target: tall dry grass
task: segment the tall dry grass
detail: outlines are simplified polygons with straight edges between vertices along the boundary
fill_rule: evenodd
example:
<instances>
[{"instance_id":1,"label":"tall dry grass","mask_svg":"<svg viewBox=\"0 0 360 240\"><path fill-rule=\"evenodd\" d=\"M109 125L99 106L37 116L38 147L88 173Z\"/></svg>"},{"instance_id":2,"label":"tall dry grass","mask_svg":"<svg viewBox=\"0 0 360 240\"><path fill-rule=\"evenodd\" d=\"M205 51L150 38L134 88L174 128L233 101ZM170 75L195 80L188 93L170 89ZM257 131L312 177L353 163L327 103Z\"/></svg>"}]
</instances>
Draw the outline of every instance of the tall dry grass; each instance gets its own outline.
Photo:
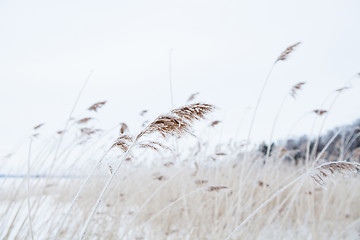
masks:
<instances>
[{"instance_id":1,"label":"tall dry grass","mask_svg":"<svg viewBox=\"0 0 360 240\"><path fill-rule=\"evenodd\" d=\"M320 108L311 111L322 124L313 144L309 140L303 150L302 161L292 161L297 153L281 146L271 147L273 135L282 112L282 107L288 96L295 98L305 83L301 82L294 85L286 95L276 114L265 153L250 148L249 144L257 113L265 88L269 81L274 67L281 61L287 60L289 56L300 43L296 43L283 51L273 64L270 71L265 79L258 98L246 141L216 144L208 138L196 137L193 132L194 122L204 120L206 115L215 110L213 105L201 103L191 103L199 93L191 95L186 106L176 108L152 121L146 120L143 124L143 130L133 136L125 122L104 131L91 125L97 112L106 105L106 101L99 101L90 106L85 114L75 118L73 112L91 74L85 81L64 128L55 132L50 139L41 142L40 130L44 124L35 126L30 136L30 143L27 154L18 153L2 159L3 167L7 172L20 169L12 163L24 164L25 174L17 173L17 177L6 176L0 179L0 239L7 239L305 239L354 239L359 236L360 216L360 196L359 164L351 158L345 161L344 154L335 156L336 162L324 157L326 151L337 138L339 131L320 150L318 145L322 128L332 107L347 85L335 91L336 95L329 109ZM359 135L343 140L342 148L347 150ZM222 124L219 119L206 123L208 132ZM139 113L144 118L147 109ZM171 64L169 70L171 84Z\"/></svg>"},{"instance_id":2,"label":"tall dry grass","mask_svg":"<svg viewBox=\"0 0 360 240\"><path fill-rule=\"evenodd\" d=\"M304 175L306 170L292 164L271 159L264 165L257 157L247 162L239 162L239 154L235 152L219 157L213 165L205 159L194 168L188 166L133 167L129 161L116 176L91 222L86 237L90 239L98 238L103 239L150 239L226 239L245 220L256 211L263 202L268 203L234 233L230 239L303 239L311 236L315 239L340 239L336 237L350 224L360 218L359 196L359 178L353 175L346 179L340 176L332 176L332 168L327 168ZM69 206L83 179L51 179L43 196L41 184L32 187L31 203L44 199L36 212L32 212L34 239L52 239L64 213L64 209ZM2 219L3 239L28 238L30 233L27 224L26 191L20 191L15 198L14 186L21 188L20 179L11 179L6 185L2 185L1 191L9 193L1 199L2 205L11 203L10 210ZM96 200L97 193L101 191L106 181L106 166L90 179L90 184L84 188L76 205L71 212L59 234L59 239L76 239L80 237L84 223ZM358 234L355 227L343 233L342 238L353 239ZM323 187L324 175L333 179L336 184L329 182ZM292 185L279 193L279 190L297 178ZM246 176L240 176L240 172L246 172ZM339 165L341 171L347 167ZM271 201L266 202L275 195ZM243 167L247 171L241 171Z\"/></svg>"}]
</instances>

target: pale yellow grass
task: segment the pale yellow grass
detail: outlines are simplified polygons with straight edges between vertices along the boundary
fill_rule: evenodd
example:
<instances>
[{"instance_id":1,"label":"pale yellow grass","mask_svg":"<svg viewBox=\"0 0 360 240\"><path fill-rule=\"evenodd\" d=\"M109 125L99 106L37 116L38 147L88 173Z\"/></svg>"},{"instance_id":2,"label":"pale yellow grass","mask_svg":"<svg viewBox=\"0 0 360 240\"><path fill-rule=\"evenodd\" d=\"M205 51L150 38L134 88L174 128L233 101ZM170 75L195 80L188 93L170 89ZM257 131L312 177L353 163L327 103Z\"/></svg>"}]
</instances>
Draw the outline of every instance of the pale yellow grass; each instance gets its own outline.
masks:
<instances>
[{"instance_id":1,"label":"pale yellow grass","mask_svg":"<svg viewBox=\"0 0 360 240\"><path fill-rule=\"evenodd\" d=\"M254 156L249 157L248 162L241 162L241 158L236 156L224 156L222 161L211 164L198 165L198 169L187 166L155 167L150 168L136 167L129 163L118 173L89 227L86 239L161 239L226 239L232 231L262 203L267 200L282 187L305 172L304 167L272 160L264 165L262 160ZM232 239L353 239L357 237L356 229L359 225L348 226L360 217L360 180L356 175L346 179L336 175L336 185L328 181L325 189L318 186L310 176L304 177L279 195L232 235ZM33 226L35 239L51 239L61 219L84 179L74 179L51 179L42 198L40 196L44 180L38 179L31 179L32 194L31 198ZM26 211L26 188L21 188L21 179L14 180L8 179L1 183L1 192L8 194L1 196L0 202L3 207L13 201L9 211L5 215L2 209L1 225L10 232L6 237L4 232L2 237L23 239L29 236ZM82 227L98 195L106 180L106 164L90 181L84 190L60 233L60 239L75 239L80 237Z\"/></svg>"}]
</instances>

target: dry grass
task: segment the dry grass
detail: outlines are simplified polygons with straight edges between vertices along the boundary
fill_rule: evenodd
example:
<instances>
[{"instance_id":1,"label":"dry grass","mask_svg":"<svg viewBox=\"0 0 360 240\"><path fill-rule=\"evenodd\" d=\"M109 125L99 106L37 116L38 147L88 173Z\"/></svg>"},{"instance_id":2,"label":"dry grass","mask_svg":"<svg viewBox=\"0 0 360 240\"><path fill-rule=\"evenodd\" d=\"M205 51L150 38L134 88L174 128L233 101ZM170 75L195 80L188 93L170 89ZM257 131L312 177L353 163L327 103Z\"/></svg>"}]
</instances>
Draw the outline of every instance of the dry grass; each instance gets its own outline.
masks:
<instances>
[{"instance_id":1,"label":"dry grass","mask_svg":"<svg viewBox=\"0 0 360 240\"><path fill-rule=\"evenodd\" d=\"M260 205L288 183L302 174L298 167L276 161L272 161L263 166L261 159L238 163L239 157L235 152L221 161L211 165L207 163L198 164L198 170L186 166L156 167L150 168L132 167L131 162L121 170L110 188L90 225L87 238L116 239L122 236L126 239L224 239L248 216ZM336 236L352 222L360 218L360 208L358 202L360 195L359 177L351 177L347 179L336 177L337 184L328 184L326 190L318 186L310 176L298 181L279 195L233 235L233 239L303 239L311 236L315 239L337 239ZM33 215L33 226L35 238L39 239L53 236L66 207L70 204L83 179L52 179L46 187L45 195L40 195L45 180L33 180L31 201L33 206L36 202L43 202ZM1 191L10 193L1 197L2 205L10 204L10 211L1 218L3 229L8 229L12 223L12 230L8 238L25 238L29 234L26 222L26 208L24 204L26 192L20 190L15 197L14 186L21 187L21 179L9 180L7 184L1 183ZM105 182L103 166L96 176L91 179L90 183L84 190L60 234L60 239L74 239L80 236L80 230L95 200L96 193L100 191ZM352 240L356 234L356 229L350 229L342 236ZM240 176L242 168L246 168L246 176ZM342 167L332 165L328 169ZM16 213L18 217L12 222Z\"/></svg>"},{"instance_id":2,"label":"dry grass","mask_svg":"<svg viewBox=\"0 0 360 240\"><path fill-rule=\"evenodd\" d=\"M88 108L89 111L93 111L96 112L105 105L107 101L103 101L95 103Z\"/></svg>"},{"instance_id":3,"label":"dry grass","mask_svg":"<svg viewBox=\"0 0 360 240\"><path fill-rule=\"evenodd\" d=\"M184 154L176 155L161 139L168 141L170 136L192 135L192 123L203 118L216 108L208 104L195 103L171 111L167 114L161 115L149 124L135 137L131 136L125 123L120 124L120 135L106 152L94 135L103 131L91 128L80 128L81 134L87 136L86 141L64 149L58 158L67 160L76 147L87 148L96 145L100 150L96 157L100 159L86 179L78 174L61 177L31 178L26 189L24 179L0 178L1 197L0 201L1 239L25 239L33 235L35 239L74 239L78 238L97 239L304 239L310 236L314 239L353 239L357 236L356 225L360 218L360 208L358 202L360 195L360 182L357 172L359 168L359 163L341 161L320 164L295 165L285 159L295 153L276 147L272 155L266 154L266 164L263 155L255 151L246 152L242 150L243 145L225 144L211 149L210 141L201 142L193 147L185 144L185 149L177 149ZM152 155L150 168L136 161L141 161L141 151L155 150L158 155ZM42 169L41 157L32 160L31 170ZM69 169L62 166L66 161L57 166L54 161L52 165L65 172ZM293 93L300 89L303 84L299 83L293 87ZM213 120L208 126L212 128L221 122ZM328 178L336 181L337 185L325 183ZM322 116L321 110L313 111ZM42 161L49 161L46 154ZM87 117L74 122L81 123ZM111 161L105 158L111 153ZM346 180L337 175L347 176ZM49 148L48 155L54 150ZM152 140L156 136L161 138Z\"/></svg>"},{"instance_id":4,"label":"dry grass","mask_svg":"<svg viewBox=\"0 0 360 240\"><path fill-rule=\"evenodd\" d=\"M298 42L294 44L285 49L277 59L276 62L280 61L284 61L288 59L289 55L295 50L295 48L301 44L301 42Z\"/></svg>"},{"instance_id":5,"label":"dry grass","mask_svg":"<svg viewBox=\"0 0 360 240\"><path fill-rule=\"evenodd\" d=\"M273 69L277 62L286 60L300 42L290 46L277 58L265 80L256 105L245 144L233 143L216 145L209 139L194 138L197 142L187 139L172 144L171 137L178 138L182 136L194 137L193 124L216 109L212 104L194 103L175 109L158 117L153 121L145 121L143 130L132 136L126 123L121 123L109 132L86 126L93 117L72 118L72 114L80 95L77 99L64 129L56 132L53 137L54 141L49 141L36 152L32 152L31 144L27 160L27 178L0 178L0 217L0 239L7 239L118 239L334 239L356 239L359 235L357 228L360 222L360 180L358 175L359 163L345 161L338 155L339 161L318 163L325 150L335 138L316 156L316 150L310 155L309 141L303 165L296 165L291 161L296 153L280 147L272 149L268 147L264 155L255 150L248 150L251 133L263 92ZM295 97L305 83L300 81L290 89L290 96ZM95 113L105 105L106 101L93 103L87 110ZM33 128L31 143L40 135L37 131L44 124L39 124ZM319 116L326 114L328 110L316 109L311 112ZM206 124L210 130L222 122L217 120ZM187 101L192 102L199 93L193 93ZM272 128L274 132L281 107ZM6 158L10 167L13 156ZM338 184L328 184L327 179L332 180ZM148 110L144 110L140 114L143 118ZM341 93L346 87L336 90ZM83 166L92 166L90 171ZM44 176L33 175L45 172ZM271 132L269 144L273 141ZM71 144L63 146L63 141Z\"/></svg>"},{"instance_id":6,"label":"dry grass","mask_svg":"<svg viewBox=\"0 0 360 240\"><path fill-rule=\"evenodd\" d=\"M296 84L291 88L290 93L290 95L294 98L296 98L297 92L302 89L303 85L305 85L305 82L300 82Z\"/></svg>"},{"instance_id":7,"label":"dry grass","mask_svg":"<svg viewBox=\"0 0 360 240\"><path fill-rule=\"evenodd\" d=\"M360 167L360 163L350 162L332 162L328 163L325 163L319 166L314 169L312 174L311 175L315 182L322 186L324 186L327 179L327 178L331 177L335 174L338 173L347 177L352 174L357 173Z\"/></svg>"}]
</instances>

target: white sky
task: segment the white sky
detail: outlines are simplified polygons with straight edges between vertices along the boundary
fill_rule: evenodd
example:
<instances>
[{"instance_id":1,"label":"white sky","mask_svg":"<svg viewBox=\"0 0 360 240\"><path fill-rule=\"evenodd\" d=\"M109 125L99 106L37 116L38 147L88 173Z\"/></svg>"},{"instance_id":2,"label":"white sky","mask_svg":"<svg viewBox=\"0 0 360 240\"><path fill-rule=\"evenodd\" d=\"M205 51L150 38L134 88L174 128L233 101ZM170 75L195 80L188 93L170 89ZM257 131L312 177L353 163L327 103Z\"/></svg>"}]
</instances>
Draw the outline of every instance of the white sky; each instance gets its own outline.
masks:
<instances>
[{"instance_id":1,"label":"white sky","mask_svg":"<svg viewBox=\"0 0 360 240\"><path fill-rule=\"evenodd\" d=\"M276 66L264 94L254 126L253 140L268 140L274 118L282 100L292 85L303 80L307 83L296 99L287 99L275 133L276 138L286 137L290 127L307 112L320 107L326 97L360 71L360 1L291 1L287 0L261 1L194 1L90 1L11 1L1 0L0 5L0 156L5 155L25 138L34 125L45 122L49 131L59 130L63 127L77 95L90 69L95 70L74 113L79 117L92 103L102 100L110 101L98 115L98 122L108 128L119 122L126 122L136 130L140 110L150 109L150 118L170 110L170 101L168 75L169 49L173 49L173 78L175 106L183 105L191 93L200 92L199 100L214 104L221 109L212 117L223 121L223 137L233 136L243 113L248 106L253 109L265 77L274 61L287 46L299 41L303 42L286 62L281 62ZM360 79L354 79L352 88L343 94L332 110L325 125L326 129L351 122L360 117ZM314 117L310 115L302 120L292 133L299 135L309 133ZM245 139L251 117L251 110L246 112L240 131L239 139Z\"/></svg>"}]
</instances>

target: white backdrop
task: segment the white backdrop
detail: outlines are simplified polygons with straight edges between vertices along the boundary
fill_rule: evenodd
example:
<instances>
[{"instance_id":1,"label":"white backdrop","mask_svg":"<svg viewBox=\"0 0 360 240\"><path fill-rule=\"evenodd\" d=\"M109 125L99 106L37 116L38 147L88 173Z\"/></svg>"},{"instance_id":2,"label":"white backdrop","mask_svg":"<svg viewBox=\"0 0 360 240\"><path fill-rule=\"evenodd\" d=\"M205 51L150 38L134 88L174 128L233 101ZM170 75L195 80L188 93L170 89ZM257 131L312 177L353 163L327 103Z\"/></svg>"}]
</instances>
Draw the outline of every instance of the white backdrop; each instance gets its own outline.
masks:
<instances>
[{"instance_id":1,"label":"white backdrop","mask_svg":"<svg viewBox=\"0 0 360 240\"><path fill-rule=\"evenodd\" d=\"M108 100L108 104L99 113L97 123L107 129L119 122L127 122L135 132L140 124L139 113L144 109L149 109L148 119L171 109L169 87L169 49L172 49L172 75L175 106L183 105L190 94L200 92L198 99L216 105L219 109L212 119L223 120L221 130L223 139L233 136L245 112L238 139L246 138L252 113L263 82L274 61L287 46L299 41L303 42L286 62L280 62L274 70L264 94L254 126L253 141L267 140L270 134L273 121L283 98L294 84L303 81L307 83L296 99L287 98L275 132L276 138L283 138L288 134L289 128L306 113L321 106L326 97L360 71L360 62L359 1L290 1L286 0L262 1L140 1L0 1L0 156L5 155L26 138L33 126L45 121L44 131L56 131L63 127L77 95L86 77L92 68L94 72L75 110L75 116L86 116L85 109L96 101ZM353 80L353 87L344 93L334 106L325 125L326 129L351 122L360 117L360 78ZM292 133L298 135L309 133L314 119L311 114L301 120Z\"/></svg>"}]
</instances>

